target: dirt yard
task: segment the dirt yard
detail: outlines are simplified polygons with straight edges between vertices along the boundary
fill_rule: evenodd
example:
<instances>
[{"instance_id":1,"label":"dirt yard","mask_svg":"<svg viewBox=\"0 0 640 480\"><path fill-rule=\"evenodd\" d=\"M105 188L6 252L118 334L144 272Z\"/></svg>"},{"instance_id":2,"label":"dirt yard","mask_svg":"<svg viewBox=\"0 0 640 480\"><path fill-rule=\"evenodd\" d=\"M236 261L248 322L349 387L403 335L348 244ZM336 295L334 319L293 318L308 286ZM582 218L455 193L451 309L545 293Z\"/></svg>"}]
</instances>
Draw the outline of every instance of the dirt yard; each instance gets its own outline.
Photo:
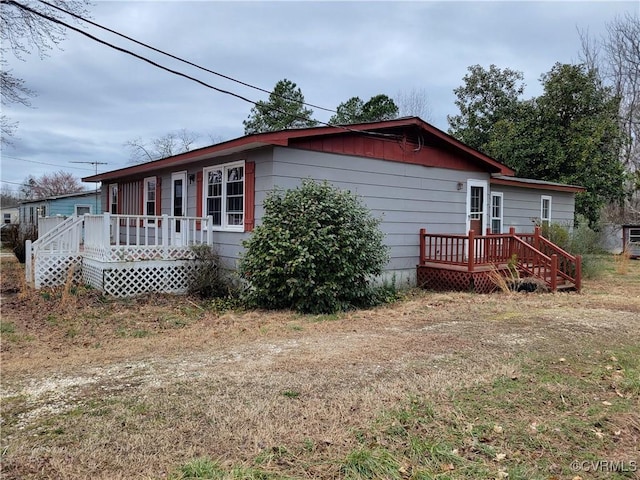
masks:
<instances>
[{"instance_id":1,"label":"dirt yard","mask_svg":"<svg viewBox=\"0 0 640 480\"><path fill-rule=\"evenodd\" d=\"M20 265L3 256L1 316L2 478L106 478L359 478L541 478L640 478L640 261L628 262L625 273L608 258L601 278L586 281L583 293L474 295L462 293L409 292L404 300L386 307L331 316L303 316L288 312L222 311L221 306L190 298L154 295L132 300L115 300L80 287L37 292L25 290Z\"/></svg>"}]
</instances>

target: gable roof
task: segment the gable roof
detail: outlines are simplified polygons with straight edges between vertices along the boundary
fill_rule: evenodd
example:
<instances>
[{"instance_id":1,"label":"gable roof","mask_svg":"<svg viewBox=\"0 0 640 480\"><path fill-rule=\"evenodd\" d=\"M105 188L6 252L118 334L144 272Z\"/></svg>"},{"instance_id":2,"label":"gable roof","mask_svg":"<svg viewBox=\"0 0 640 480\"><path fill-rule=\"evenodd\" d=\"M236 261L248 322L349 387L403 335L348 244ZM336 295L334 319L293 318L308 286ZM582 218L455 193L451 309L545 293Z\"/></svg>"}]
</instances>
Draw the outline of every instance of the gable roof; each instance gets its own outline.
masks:
<instances>
[{"instance_id":1,"label":"gable roof","mask_svg":"<svg viewBox=\"0 0 640 480\"><path fill-rule=\"evenodd\" d=\"M158 169L181 166L199 161L268 146L300 147L313 141L349 137L375 138L379 140L387 140L395 143L404 142L411 147L421 148L428 145L441 147L453 151L476 165L481 169L490 173L512 176L516 172L494 159L466 145L417 117L406 117L392 120L341 126L325 126L285 130L248 135L209 146L161 159L82 178L84 182L102 182L127 176L139 175ZM385 158L374 152L367 156L375 158ZM404 161L390 157L385 159L393 161Z\"/></svg>"}]
</instances>

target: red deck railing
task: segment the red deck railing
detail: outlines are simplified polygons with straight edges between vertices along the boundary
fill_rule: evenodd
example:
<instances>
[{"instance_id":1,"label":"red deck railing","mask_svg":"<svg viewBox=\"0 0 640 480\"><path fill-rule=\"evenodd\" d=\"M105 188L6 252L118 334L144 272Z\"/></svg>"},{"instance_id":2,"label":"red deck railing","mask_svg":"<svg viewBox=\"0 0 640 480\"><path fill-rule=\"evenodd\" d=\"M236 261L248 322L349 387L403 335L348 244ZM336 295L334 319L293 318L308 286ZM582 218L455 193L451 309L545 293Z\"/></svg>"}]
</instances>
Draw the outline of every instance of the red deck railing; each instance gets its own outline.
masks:
<instances>
[{"instance_id":1,"label":"red deck railing","mask_svg":"<svg viewBox=\"0 0 640 480\"><path fill-rule=\"evenodd\" d=\"M517 269L528 275L542 279L553 292L558 288L558 278L571 284L579 291L581 287L581 257L571 255L541 235L540 228L536 227L534 233L516 234L515 229L511 227L508 234L496 234L476 235L472 229L468 235L442 234L430 234L424 229L420 229L420 265L431 263L466 267L467 272L474 272L477 267L494 265L499 267L515 260Z\"/></svg>"}]
</instances>

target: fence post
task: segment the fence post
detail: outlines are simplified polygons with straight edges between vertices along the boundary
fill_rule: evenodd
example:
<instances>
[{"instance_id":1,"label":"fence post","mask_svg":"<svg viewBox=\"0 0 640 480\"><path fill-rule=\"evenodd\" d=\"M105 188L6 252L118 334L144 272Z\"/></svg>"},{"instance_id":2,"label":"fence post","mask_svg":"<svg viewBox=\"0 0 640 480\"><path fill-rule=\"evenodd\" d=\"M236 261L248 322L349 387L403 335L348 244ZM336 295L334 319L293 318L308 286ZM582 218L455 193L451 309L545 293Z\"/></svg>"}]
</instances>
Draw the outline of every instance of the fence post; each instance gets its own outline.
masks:
<instances>
[{"instance_id":1,"label":"fence post","mask_svg":"<svg viewBox=\"0 0 640 480\"><path fill-rule=\"evenodd\" d=\"M575 279L574 279L576 291L579 292L581 291L581 284L582 256L580 255L576 255Z\"/></svg>"},{"instance_id":2,"label":"fence post","mask_svg":"<svg viewBox=\"0 0 640 480\"><path fill-rule=\"evenodd\" d=\"M33 288L34 286L34 280L32 258L32 240L25 240L25 279L28 285Z\"/></svg>"},{"instance_id":3,"label":"fence post","mask_svg":"<svg viewBox=\"0 0 640 480\"><path fill-rule=\"evenodd\" d=\"M516 233L515 227L511 227L509 228L508 249L508 261L510 261L514 254L514 244L515 240L514 240Z\"/></svg>"},{"instance_id":4,"label":"fence post","mask_svg":"<svg viewBox=\"0 0 640 480\"><path fill-rule=\"evenodd\" d=\"M425 237L426 233L426 229L421 227L420 232L420 257L419 264L423 266L426 262L426 241Z\"/></svg>"},{"instance_id":5,"label":"fence post","mask_svg":"<svg viewBox=\"0 0 640 480\"><path fill-rule=\"evenodd\" d=\"M161 231L163 251L163 259L167 259L168 255L169 237L169 222L167 214L163 214L161 222Z\"/></svg>"},{"instance_id":6,"label":"fence post","mask_svg":"<svg viewBox=\"0 0 640 480\"><path fill-rule=\"evenodd\" d=\"M468 235L468 272L474 272L475 252L475 234L474 230L469 230Z\"/></svg>"},{"instance_id":7,"label":"fence post","mask_svg":"<svg viewBox=\"0 0 640 480\"><path fill-rule=\"evenodd\" d=\"M107 252L110 248L111 242L111 225L110 214L108 211L103 214L102 231L100 235L99 244L100 254L103 261L107 260L108 256ZM116 232L114 232L114 236L115 244L118 245L118 240L119 239L115 238Z\"/></svg>"},{"instance_id":8,"label":"fence post","mask_svg":"<svg viewBox=\"0 0 640 480\"><path fill-rule=\"evenodd\" d=\"M557 275L558 259L557 254L552 254L551 257L551 270L550 287L551 291L555 292L557 289Z\"/></svg>"},{"instance_id":9,"label":"fence post","mask_svg":"<svg viewBox=\"0 0 640 480\"><path fill-rule=\"evenodd\" d=\"M208 219L207 238L207 245L212 246L213 244L213 217L214 216L210 215L206 218Z\"/></svg>"}]
</instances>

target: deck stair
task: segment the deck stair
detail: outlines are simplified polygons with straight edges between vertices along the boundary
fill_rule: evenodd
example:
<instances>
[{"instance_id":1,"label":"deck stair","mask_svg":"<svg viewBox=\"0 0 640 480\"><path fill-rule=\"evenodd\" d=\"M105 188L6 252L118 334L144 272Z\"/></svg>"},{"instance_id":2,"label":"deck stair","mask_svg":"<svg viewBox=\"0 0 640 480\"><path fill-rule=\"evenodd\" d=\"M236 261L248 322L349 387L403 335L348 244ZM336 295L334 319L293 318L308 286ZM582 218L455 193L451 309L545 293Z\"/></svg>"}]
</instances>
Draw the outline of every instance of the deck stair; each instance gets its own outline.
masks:
<instances>
[{"instance_id":1,"label":"deck stair","mask_svg":"<svg viewBox=\"0 0 640 480\"><path fill-rule=\"evenodd\" d=\"M472 229L467 235L435 234L427 233L425 229L420 230L420 262L417 268L418 284L427 288L449 290L473 290L481 292L491 292L497 287L491 279L492 272L498 271L507 274L510 269L516 269L521 277L532 277L543 281L551 291L581 291L581 257L572 255L542 236L539 226L532 233L516 233L512 227L508 234L494 234L476 235Z\"/></svg>"}]
</instances>

